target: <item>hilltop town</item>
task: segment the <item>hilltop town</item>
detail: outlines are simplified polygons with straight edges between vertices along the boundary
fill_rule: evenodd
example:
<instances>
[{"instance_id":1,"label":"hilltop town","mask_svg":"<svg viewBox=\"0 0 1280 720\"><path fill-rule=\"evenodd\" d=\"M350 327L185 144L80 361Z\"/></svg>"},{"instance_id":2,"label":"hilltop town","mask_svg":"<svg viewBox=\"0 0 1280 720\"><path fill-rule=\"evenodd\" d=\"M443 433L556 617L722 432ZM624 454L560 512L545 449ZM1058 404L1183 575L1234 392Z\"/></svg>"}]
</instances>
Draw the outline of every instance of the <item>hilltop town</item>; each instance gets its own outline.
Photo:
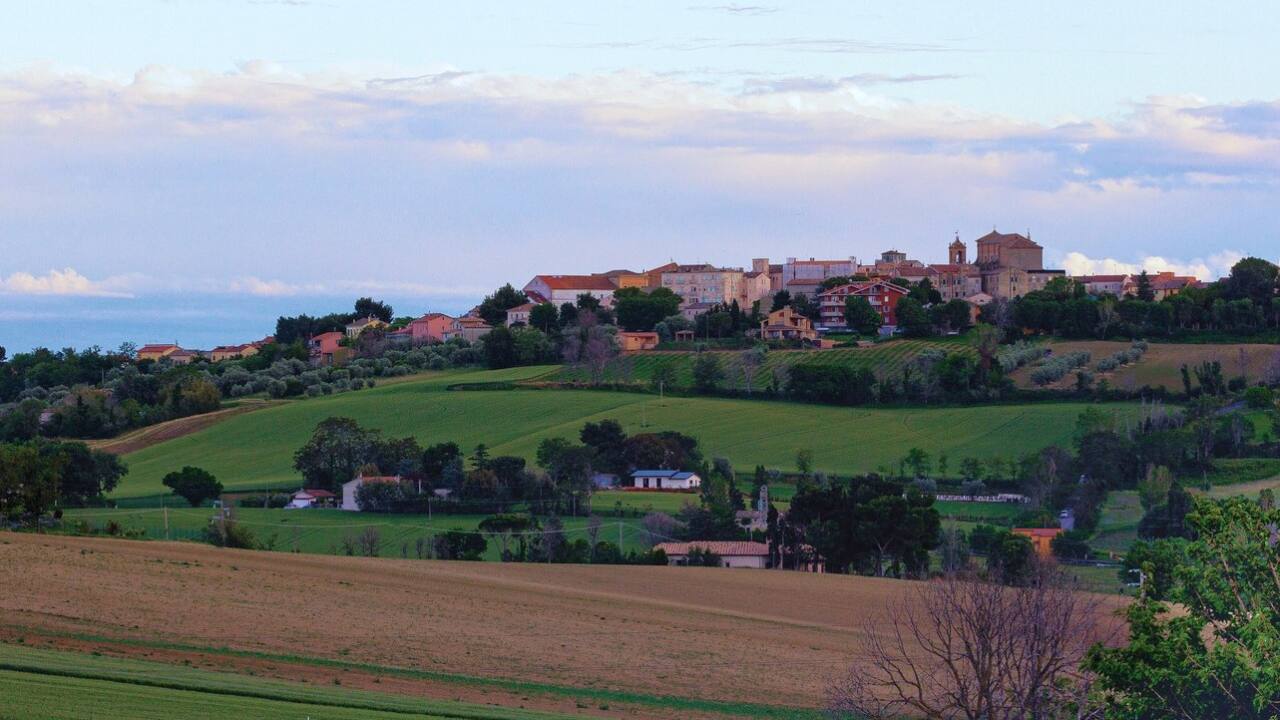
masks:
<instances>
[{"instance_id":1,"label":"hilltop town","mask_svg":"<svg viewBox=\"0 0 1280 720\"><path fill-rule=\"evenodd\" d=\"M618 291L668 291L679 299L678 315L693 324L700 315L735 308L751 319L750 333L767 340L798 340L820 347L823 336L850 332L850 315L846 312L851 298L864 298L879 317L878 335L888 337L900 332L897 304L915 288L925 288L926 305L963 301L975 322L983 308L998 300L1011 300L1046 289L1055 280L1069 279L1090 296L1135 297L1140 293L1158 302L1188 289L1206 287L1200 279L1163 270L1154 273L1068 276L1064 270L1044 267L1044 248L1025 234L993 231L973 240L975 256L958 234L947 246L947 263L923 262L891 248L868 263L854 257L827 259L789 257L780 264L765 258L753 258L749 268L671 262L646 270L615 269L589 274L537 274L520 287L521 302L504 308L502 318L482 317L479 306L458 318L434 311L402 322L369 316L356 318L343 326L307 337L311 358L322 364L340 363L352 354L344 348L368 328L383 331L388 341L413 343L441 343L456 339L474 342L485 336L497 322L509 327L529 325L540 305L545 316L590 297L604 310L614 307ZM219 346L209 350L186 349L175 343L151 343L138 348L138 358L183 364L200 357L214 362L252 355L276 338L269 336L257 341ZM654 349L660 340L693 339L696 334L688 328L678 337L660 338L646 330L619 334L623 351ZM794 312L777 312L789 306Z\"/></svg>"}]
</instances>

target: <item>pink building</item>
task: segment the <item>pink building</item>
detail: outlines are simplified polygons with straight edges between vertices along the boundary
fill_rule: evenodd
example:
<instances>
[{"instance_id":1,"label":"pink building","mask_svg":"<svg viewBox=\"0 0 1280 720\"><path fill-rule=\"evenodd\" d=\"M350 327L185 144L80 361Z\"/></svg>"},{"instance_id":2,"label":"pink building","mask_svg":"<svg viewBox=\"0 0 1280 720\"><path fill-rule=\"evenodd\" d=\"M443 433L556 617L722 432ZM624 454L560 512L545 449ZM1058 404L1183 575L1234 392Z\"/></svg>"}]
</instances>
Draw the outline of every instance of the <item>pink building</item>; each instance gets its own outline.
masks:
<instances>
[{"instance_id":1,"label":"pink building","mask_svg":"<svg viewBox=\"0 0 1280 720\"><path fill-rule=\"evenodd\" d=\"M406 327L410 332L411 338L413 343L443 342L446 334L452 328L455 318L441 313L428 313L411 322Z\"/></svg>"}]
</instances>

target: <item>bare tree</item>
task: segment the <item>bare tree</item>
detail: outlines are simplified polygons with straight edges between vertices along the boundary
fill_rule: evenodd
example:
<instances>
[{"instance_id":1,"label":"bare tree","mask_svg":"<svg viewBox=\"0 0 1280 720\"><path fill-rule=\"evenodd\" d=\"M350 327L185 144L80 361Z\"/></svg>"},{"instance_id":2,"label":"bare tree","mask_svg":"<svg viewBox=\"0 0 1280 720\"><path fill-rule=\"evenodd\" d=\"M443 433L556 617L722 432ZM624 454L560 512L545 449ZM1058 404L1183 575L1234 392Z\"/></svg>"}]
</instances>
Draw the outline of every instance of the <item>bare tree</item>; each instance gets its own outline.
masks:
<instances>
[{"instance_id":1,"label":"bare tree","mask_svg":"<svg viewBox=\"0 0 1280 720\"><path fill-rule=\"evenodd\" d=\"M619 353L613 334L600 323L595 313L585 309L579 315L576 327L567 329L563 347L563 356L566 362L575 365L585 365L590 375L592 384L598 385L603 382L605 371L609 363Z\"/></svg>"},{"instance_id":2,"label":"bare tree","mask_svg":"<svg viewBox=\"0 0 1280 720\"><path fill-rule=\"evenodd\" d=\"M1056 567L1041 564L1027 585L1013 587L973 574L955 574L920 584L912 599L890 606L888 621L867 622L868 652L830 692L830 711L834 717L882 718L921 717L933 719L1002 720L1052 720L1095 717L1085 701L1091 680L1078 668L1086 650L1095 642L1105 639L1101 628L1098 597L1078 592Z\"/></svg>"},{"instance_id":3,"label":"bare tree","mask_svg":"<svg viewBox=\"0 0 1280 720\"><path fill-rule=\"evenodd\" d=\"M1100 339L1106 339L1109 329L1119 322L1120 318L1117 310L1115 300L1108 298L1099 302L1097 307L1099 320L1097 326Z\"/></svg>"},{"instance_id":4,"label":"bare tree","mask_svg":"<svg viewBox=\"0 0 1280 720\"><path fill-rule=\"evenodd\" d=\"M379 555L382 541L379 531L373 527L366 527L357 538L357 544L362 555L369 557L376 557Z\"/></svg>"},{"instance_id":5,"label":"bare tree","mask_svg":"<svg viewBox=\"0 0 1280 720\"><path fill-rule=\"evenodd\" d=\"M647 544L652 546L658 543L673 539L681 524L670 515L660 512L650 512L641 521L641 526L645 532L644 536Z\"/></svg>"},{"instance_id":6,"label":"bare tree","mask_svg":"<svg viewBox=\"0 0 1280 720\"><path fill-rule=\"evenodd\" d=\"M586 531L590 545L590 553L593 560L596 546L598 542L598 538L602 528L602 519L597 515L593 513L589 516Z\"/></svg>"}]
</instances>

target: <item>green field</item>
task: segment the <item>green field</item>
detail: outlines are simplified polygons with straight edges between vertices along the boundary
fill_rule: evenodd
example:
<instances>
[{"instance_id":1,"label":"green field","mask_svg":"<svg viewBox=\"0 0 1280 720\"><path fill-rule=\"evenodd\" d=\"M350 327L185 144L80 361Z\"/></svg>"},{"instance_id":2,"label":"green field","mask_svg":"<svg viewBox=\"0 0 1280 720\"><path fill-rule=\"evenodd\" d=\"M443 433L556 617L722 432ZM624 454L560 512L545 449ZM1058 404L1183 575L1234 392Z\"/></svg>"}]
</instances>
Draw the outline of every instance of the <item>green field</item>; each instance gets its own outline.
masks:
<instances>
[{"instance_id":1,"label":"green field","mask_svg":"<svg viewBox=\"0 0 1280 720\"><path fill-rule=\"evenodd\" d=\"M167 664L36 649L0 644L0 718L135 718L139 719L196 718L233 718L249 720L287 718L319 720L385 720L404 717L533 720L567 717L562 715L441 700L423 700L412 697L278 681ZM325 674L336 678L342 673L331 670Z\"/></svg>"},{"instance_id":2,"label":"green field","mask_svg":"<svg viewBox=\"0 0 1280 720\"><path fill-rule=\"evenodd\" d=\"M1007 527L1012 526L1015 517L1029 507L1015 503L988 503L941 501L936 501L934 506L945 523L948 519L969 523L983 523Z\"/></svg>"},{"instance_id":3,"label":"green field","mask_svg":"<svg viewBox=\"0 0 1280 720\"><path fill-rule=\"evenodd\" d=\"M801 363L827 365L841 365L872 370L879 376L895 376L901 373L902 366L928 349L975 354L965 338L956 337L947 339L923 340L890 340L864 348L852 347L821 350L777 350L767 352L764 363L755 371L752 384L757 390L768 386L775 369ZM620 356L609 364L605 374L605 381L647 383L659 365L670 363L675 370L677 386L688 387L692 382L692 366L696 353L688 351L636 353ZM718 351L713 353L724 373L726 386L745 389L740 351ZM567 382L587 382L590 374L584 368L566 367L549 378Z\"/></svg>"},{"instance_id":4,"label":"green field","mask_svg":"<svg viewBox=\"0 0 1280 720\"><path fill-rule=\"evenodd\" d=\"M345 554L344 538L353 541L368 529L377 530L380 542L379 557L417 557L418 540L429 540L435 535L452 529L479 533L478 525L487 515L410 515L386 514L370 515L323 509L299 510L235 508L234 519L251 530L256 541L275 551L320 554ZM167 509L103 509L69 510L65 515L67 521L83 521L100 533L109 521L114 521L123 530L141 530L145 538L201 541L216 512L209 508L178 507ZM637 517L618 518L609 516L610 507L597 504L603 520L597 540L618 543L621 537L623 551L643 551L649 548ZM588 519L584 517L564 517L565 540L588 539ZM486 560L500 560L500 550L497 540L490 540Z\"/></svg>"},{"instance_id":5,"label":"green field","mask_svg":"<svg viewBox=\"0 0 1280 720\"><path fill-rule=\"evenodd\" d=\"M1089 542L1090 546L1098 551L1124 554L1137 538L1138 524L1142 518L1143 512L1137 491L1112 491L1108 495L1102 507L1095 536Z\"/></svg>"},{"instance_id":6,"label":"green field","mask_svg":"<svg viewBox=\"0 0 1280 720\"><path fill-rule=\"evenodd\" d=\"M112 497L123 499L165 494L162 476L187 464L202 467L215 474L227 490L299 487L301 479L292 468L292 453L306 441L319 421L331 416L348 416L393 436L412 435L424 444L453 440L468 449L484 442L493 454L514 454L533 460L538 442L547 437L575 438L583 422L616 418L629 433L673 429L697 436L707 457L725 456L744 474L757 465L791 470L798 449L812 449L818 470L849 475L893 466L911 447L922 447L935 456L945 451L955 462L964 457L1012 457L1054 443L1067 443L1083 404L1053 403L925 409L850 408L777 402L711 398L659 398L648 394L582 390L446 390L453 383L520 379L547 372L546 368L523 368L516 371L453 373L352 393L297 401L233 417L194 434L174 439L124 456L131 470ZM1112 405L1115 413L1137 413L1136 405Z\"/></svg>"}]
</instances>

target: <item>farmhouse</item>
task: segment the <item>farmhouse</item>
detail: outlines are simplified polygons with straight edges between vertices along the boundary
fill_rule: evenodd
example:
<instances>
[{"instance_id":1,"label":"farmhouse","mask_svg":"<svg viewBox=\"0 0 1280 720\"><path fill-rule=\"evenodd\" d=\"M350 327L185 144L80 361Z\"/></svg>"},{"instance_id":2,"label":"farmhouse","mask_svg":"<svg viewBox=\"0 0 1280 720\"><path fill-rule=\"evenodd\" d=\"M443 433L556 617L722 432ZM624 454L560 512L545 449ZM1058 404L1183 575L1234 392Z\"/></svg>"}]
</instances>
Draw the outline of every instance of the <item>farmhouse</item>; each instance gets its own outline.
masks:
<instances>
[{"instance_id":1,"label":"farmhouse","mask_svg":"<svg viewBox=\"0 0 1280 720\"><path fill-rule=\"evenodd\" d=\"M617 337L620 349L625 352L651 350L656 348L660 339L656 332L618 332Z\"/></svg>"},{"instance_id":2,"label":"farmhouse","mask_svg":"<svg viewBox=\"0 0 1280 720\"><path fill-rule=\"evenodd\" d=\"M345 349L341 347L340 343L344 337L343 333L334 331L320 334L312 337L308 343L311 358L314 363L325 365L333 365L340 361L341 351Z\"/></svg>"},{"instance_id":3,"label":"farmhouse","mask_svg":"<svg viewBox=\"0 0 1280 720\"><path fill-rule=\"evenodd\" d=\"M147 344L137 350L136 356L138 361L144 361L148 360L157 361L174 353L182 349L177 344Z\"/></svg>"},{"instance_id":4,"label":"farmhouse","mask_svg":"<svg viewBox=\"0 0 1280 720\"><path fill-rule=\"evenodd\" d=\"M613 292L617 287L614 282L604 275L537 275L525 285L522 290L529 299L535 303L550 302L558 307L566 303L575 304L579 295L589 295L599 300L604 307L612 306Z\"/></svg>"},{"instance_id":5,"label":"farmhouse","mask_svg":"<svg viewBox=\"0 0 1280 720\"><path fill-rule=\"evenodd\" d=\"M360 476L342 485L342 500L341 509L347 511L361 511L357 498L357 490L366 483L400 483L400 476Z\"/></svg>"},{"instance_id":6,"label":"farmhouse","mask_svg":"<svg viewBox=\"0 0 1280 720\"><path fill-rule=\"evenodd\" d=\"M510 308L506 312L506 318L505 323L508 328L517 325L528 325L533 308L536 307L533 303L526 303Z\"/></svg>"},{"instance_id":7,"label":"farmhouse","mask_svg":"<svg viewBox=\"0 0 1280 720\"><path fill-rule=\"evenodd\" d=\"M768 340L799 340L812 342L817 339L817 334L808 318L797 314L789 307L785 307L779 310L769 313L767 319L761 322L760 333L762 338Z\"/></svg>"},{"instance_id":8,"label":"farmhouse","mask_svg":"<svg viewBox=\"0 0 1280 720\"><path fill-rule=\"evenodd\" d=\"M655 545L654 549L663 551L667 555L669 565L687 565L689 561L689 553L695 549L714 554L720 558L720 567L735 568L752 568L763 569L768 567L769 549L767 543L739 541L694 541L686 543L662 543Z\"/></svg>"},{"instance_id":9,"label":"farmhouse","mask_svg":"<svg viewBox=\"0 0 1280 720\"><path fill-rule=\"evenodd\" d=\"M386 328L388 324L380 319L371 316L356 320L345 326L345 333L348 338L356 338L367 329L374 328Z\"/></svg>"},{"instance_id":10,"label":"farmhouse","mask_svg":"<svg viewBox=\"0 0 1280 720\"><path fill-rule=\"evenodd\" d=\"M1028 538L1031 542L1036 553L1041 557L1049 557L1053 554L1051 545L1053 538L1062 533L1064 529L1060 528L1013 528L1012 533Z\"/></svg>"},{"instance_id":11,"label":"farmhouse","mask_svg":"<svg viewBox=\"0 0 1280 720\"><path fill-rule=\"evenodd\" d=\"M686 471L664 470L637 470L632 473L633 487L637 488L667 490L684 490L698 488L701 484L701 478L695 473Z\"/></svg>"},{"instance_id":12,"label":"farmhouse","mask_svg":"<svg viewBox=\"0 0 1280 720\"><path fill-rule=\"evenodd\" d=\"M327 507L332 508L336 503L336 495L326 490L320 489L301 489L293 494L290 502L284 509L297 509Z\"/></svg>"}]
</instances>

